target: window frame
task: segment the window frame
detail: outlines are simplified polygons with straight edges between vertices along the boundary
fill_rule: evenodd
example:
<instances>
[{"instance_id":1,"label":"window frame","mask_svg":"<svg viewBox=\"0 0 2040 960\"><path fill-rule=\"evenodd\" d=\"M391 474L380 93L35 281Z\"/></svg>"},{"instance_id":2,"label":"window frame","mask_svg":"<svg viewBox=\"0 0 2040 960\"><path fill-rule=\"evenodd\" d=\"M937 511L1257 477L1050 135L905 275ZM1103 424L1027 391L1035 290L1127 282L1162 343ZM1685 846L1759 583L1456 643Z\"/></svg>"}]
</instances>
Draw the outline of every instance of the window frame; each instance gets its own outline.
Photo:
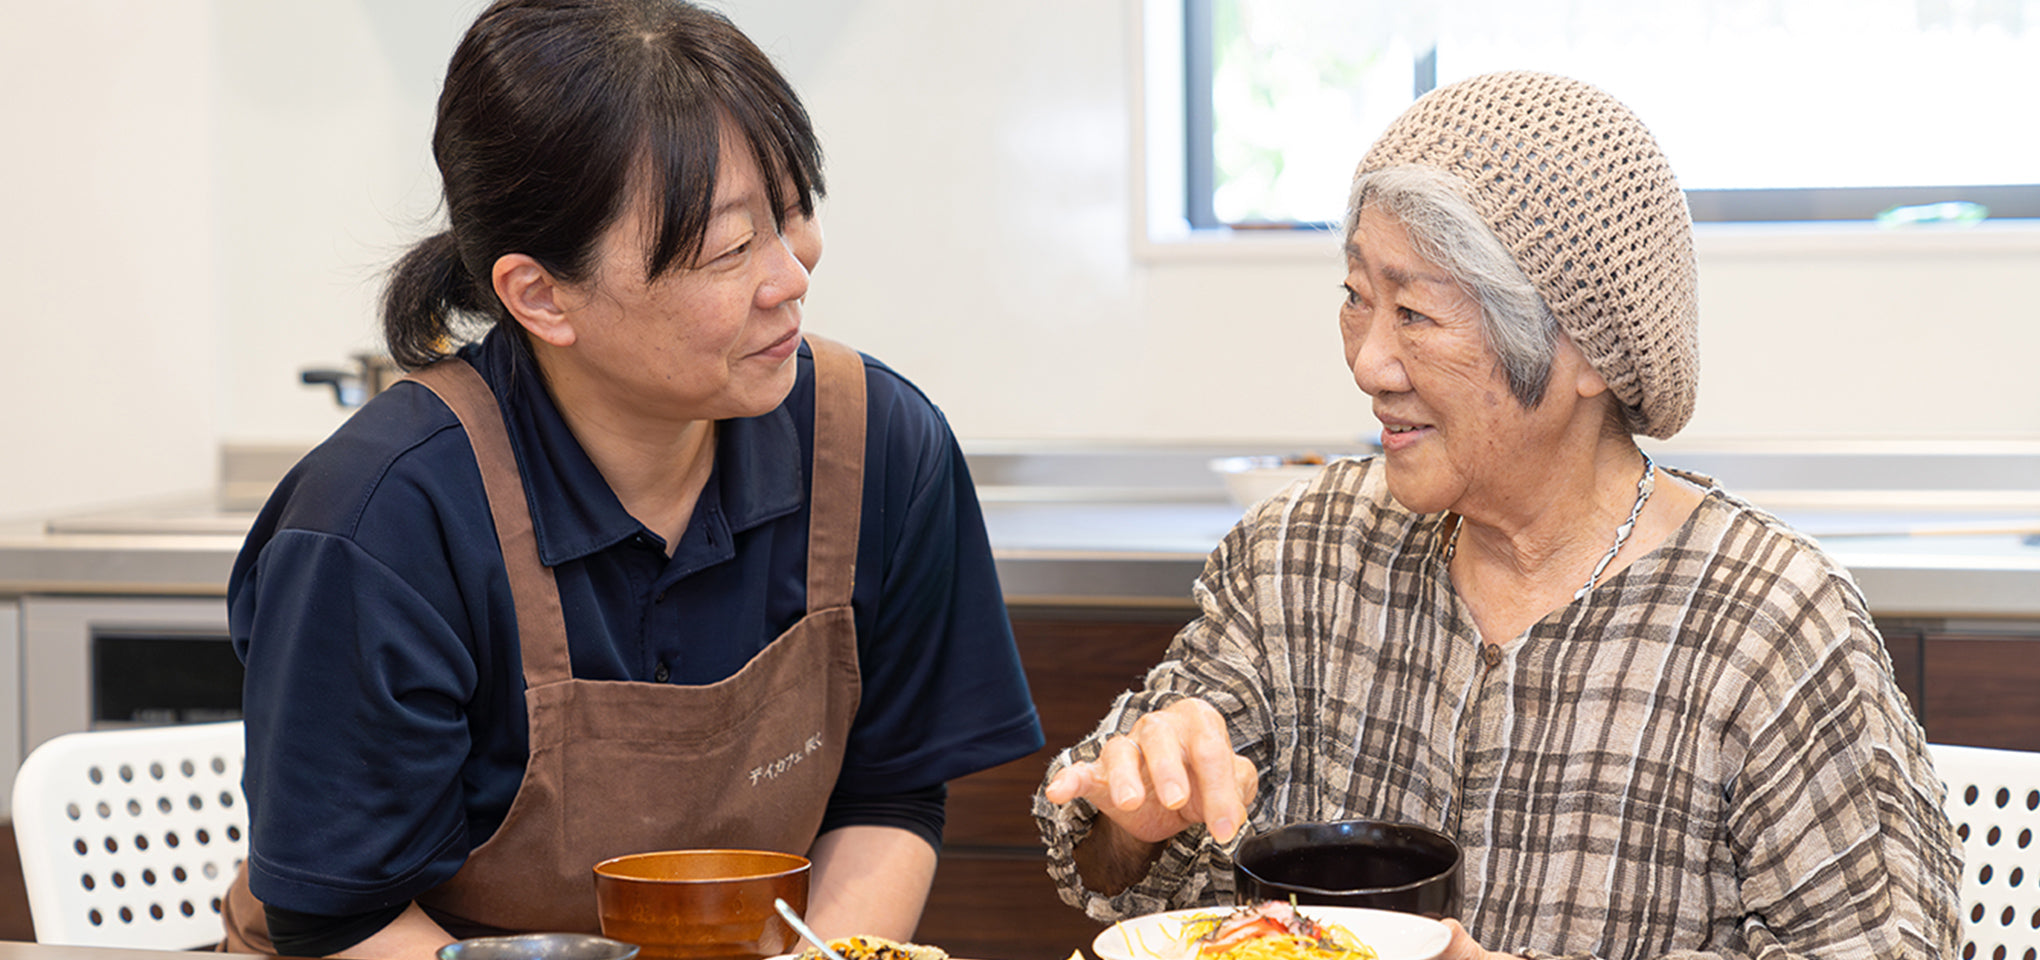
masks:
<instances>
[{"instance_id":1,"label":"window frame","mask_svg":"<svg viewBox=\"0 0 2040 960\"><path fill-rule=\"evenodd\" d=\"M1180 91L1182 216L1191 235L1217 236L1238 233L1320 232L1334 229L1336 224L1303 222L1246 225L1219 221L1212 204L1217 172L1214 154L1212 0L1135 0L1135 7L1146 7L1147 16L1137 18L1136 30L1144 34L1169 33L1181 38L1177 62L1155 64L1158 36L1144 37L1149 69L1142 70L1147 84L1173 84ZM2040 183L2020 184L1686 190L1694 223L1738 226L1819 224L1875 226L1878 214L1894 207L1960 201L1981 204L1990 211L1990 222L2028 222L2040 217ZM1436 86L1436 48L1418 58L1412 79L1413 99ZM1148 150L1172 156L1176 151L1159 150L1150 136ZM1152 126L1158 119L1149 103L1147 122Z\"/></svg>"}]
</instances>

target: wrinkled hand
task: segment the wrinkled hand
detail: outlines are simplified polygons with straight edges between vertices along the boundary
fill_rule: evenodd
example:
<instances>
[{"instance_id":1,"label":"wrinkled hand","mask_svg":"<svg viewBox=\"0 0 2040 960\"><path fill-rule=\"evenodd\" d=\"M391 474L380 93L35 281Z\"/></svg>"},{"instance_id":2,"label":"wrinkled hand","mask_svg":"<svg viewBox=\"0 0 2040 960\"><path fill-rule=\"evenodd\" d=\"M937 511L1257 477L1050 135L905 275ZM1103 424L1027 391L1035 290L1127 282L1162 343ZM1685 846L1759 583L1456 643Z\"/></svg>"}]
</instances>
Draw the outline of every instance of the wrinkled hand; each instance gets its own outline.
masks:
<instances>
[{"instance_id":1,"label":"wrinkled hand","mask_svg":"<svg viewBox=\"0 0 2040 960\"><path fill-rule=\"evenodd\" d=\"M1128 734L1109 738L1095 762L1073 764L1058 773L1045 790L1046 799L1059 804L1085 798L1121 829L1143 843L1160 843L1196 824L1206 824L1212 836L1221 843L1230 841L1246 821L1246 809L1258 790L1258 774L1251 762L1232 751L1224 717L1204 700L1188 698L1140 718Z\"/></svg>"},{"instance_id":2,"label":"wrinkled hand","mask_svg":"<svg viewBox=\"0 0 2040 960\"><path fill-rule=\"evenodd\" d=\"M1451 930L1451 939L1444 952L1439 955L1437 960L1521 960L1514 955L1488 951L1475 941L1457 920L1446 919L1442 922Z\"/></svg>"}]
</instances>

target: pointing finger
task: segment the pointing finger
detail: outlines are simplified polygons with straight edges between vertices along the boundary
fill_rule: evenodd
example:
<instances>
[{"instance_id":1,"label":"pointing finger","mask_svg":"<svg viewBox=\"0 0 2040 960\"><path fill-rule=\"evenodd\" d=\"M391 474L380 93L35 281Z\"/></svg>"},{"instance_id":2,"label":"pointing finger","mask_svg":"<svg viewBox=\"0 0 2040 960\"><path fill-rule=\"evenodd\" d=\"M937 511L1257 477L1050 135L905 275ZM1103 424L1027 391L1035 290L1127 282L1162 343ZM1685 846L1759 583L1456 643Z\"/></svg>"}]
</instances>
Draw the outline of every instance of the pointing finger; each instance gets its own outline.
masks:
<instances>
[{"instance_id":1,"label":"pointing finger","mask_svg":"<svg viewBox=\"0 0 2040 960\"><path fill-rule=\"evenodd\" d=\"M1069 802L1085 794L1093 785L1095 765L1087 762L1077 762L1069 765L1055 775L1044 790L1044 797L1053 803L1061 804Z\"/></svg>"}]
</instances>

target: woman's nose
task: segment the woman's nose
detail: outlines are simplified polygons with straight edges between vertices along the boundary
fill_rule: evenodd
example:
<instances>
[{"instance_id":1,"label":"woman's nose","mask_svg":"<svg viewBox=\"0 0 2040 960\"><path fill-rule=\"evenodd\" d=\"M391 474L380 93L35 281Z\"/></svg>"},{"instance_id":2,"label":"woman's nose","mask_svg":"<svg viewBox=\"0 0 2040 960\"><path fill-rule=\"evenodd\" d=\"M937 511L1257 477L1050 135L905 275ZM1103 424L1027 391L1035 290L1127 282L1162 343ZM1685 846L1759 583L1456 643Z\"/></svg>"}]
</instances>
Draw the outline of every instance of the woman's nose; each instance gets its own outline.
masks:
<instances>
[{"instance_id":1,"label":"woman's nose","mask_svg":"<svg viewBox=\"0 0 2040 960\"><path fill-rule=\"evenodd\" d=\"M781 227L777 243L771 245L770 276L759 292L761 307L774 307L785 301L802 299L808 290L811 272L819 261L822 245L819 225L810 217L790 217Z\"/></svg>"},{"instance_id":2,"label":"woman's nose","mask_svg":"<svg viewBox=\"0 0 2040 960\"><path fill-rule=\"evenodd\" d=\"M1407 377L1400 361L1399 345L1390 324L1385 321L1385 311L1354 311L1342 318L1342 332L1345 336L1348 360L1356 383L1362 391L1371 396L1408 389Z\"/></svg>"}]
</instances>

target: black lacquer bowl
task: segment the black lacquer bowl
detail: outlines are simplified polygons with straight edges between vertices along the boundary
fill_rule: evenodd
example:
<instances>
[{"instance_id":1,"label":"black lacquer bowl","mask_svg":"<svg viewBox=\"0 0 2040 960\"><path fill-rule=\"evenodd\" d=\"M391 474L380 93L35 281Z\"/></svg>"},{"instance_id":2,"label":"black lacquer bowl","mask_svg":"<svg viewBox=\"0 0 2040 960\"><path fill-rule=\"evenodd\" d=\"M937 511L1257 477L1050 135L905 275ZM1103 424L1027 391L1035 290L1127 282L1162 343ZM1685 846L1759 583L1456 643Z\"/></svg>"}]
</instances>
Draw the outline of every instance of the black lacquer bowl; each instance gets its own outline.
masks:
<instances>
[{"instance_id":1,"label":"black lacquer bowl","mask_svg":"<svg viewBox=\"0 0 2040 960\"><path fill-rule=\"evenodd\" d=\"M1242 905L1267 900L1292 900L1297 903L1372 908L1419 914L1435 918L1457 917L1460 906L1461 853L1457 844L1443 833L1415 824L1372 819L1291 824L1246 838L1235 851L1236 901Z\"/></svg>"}]
</instances>

